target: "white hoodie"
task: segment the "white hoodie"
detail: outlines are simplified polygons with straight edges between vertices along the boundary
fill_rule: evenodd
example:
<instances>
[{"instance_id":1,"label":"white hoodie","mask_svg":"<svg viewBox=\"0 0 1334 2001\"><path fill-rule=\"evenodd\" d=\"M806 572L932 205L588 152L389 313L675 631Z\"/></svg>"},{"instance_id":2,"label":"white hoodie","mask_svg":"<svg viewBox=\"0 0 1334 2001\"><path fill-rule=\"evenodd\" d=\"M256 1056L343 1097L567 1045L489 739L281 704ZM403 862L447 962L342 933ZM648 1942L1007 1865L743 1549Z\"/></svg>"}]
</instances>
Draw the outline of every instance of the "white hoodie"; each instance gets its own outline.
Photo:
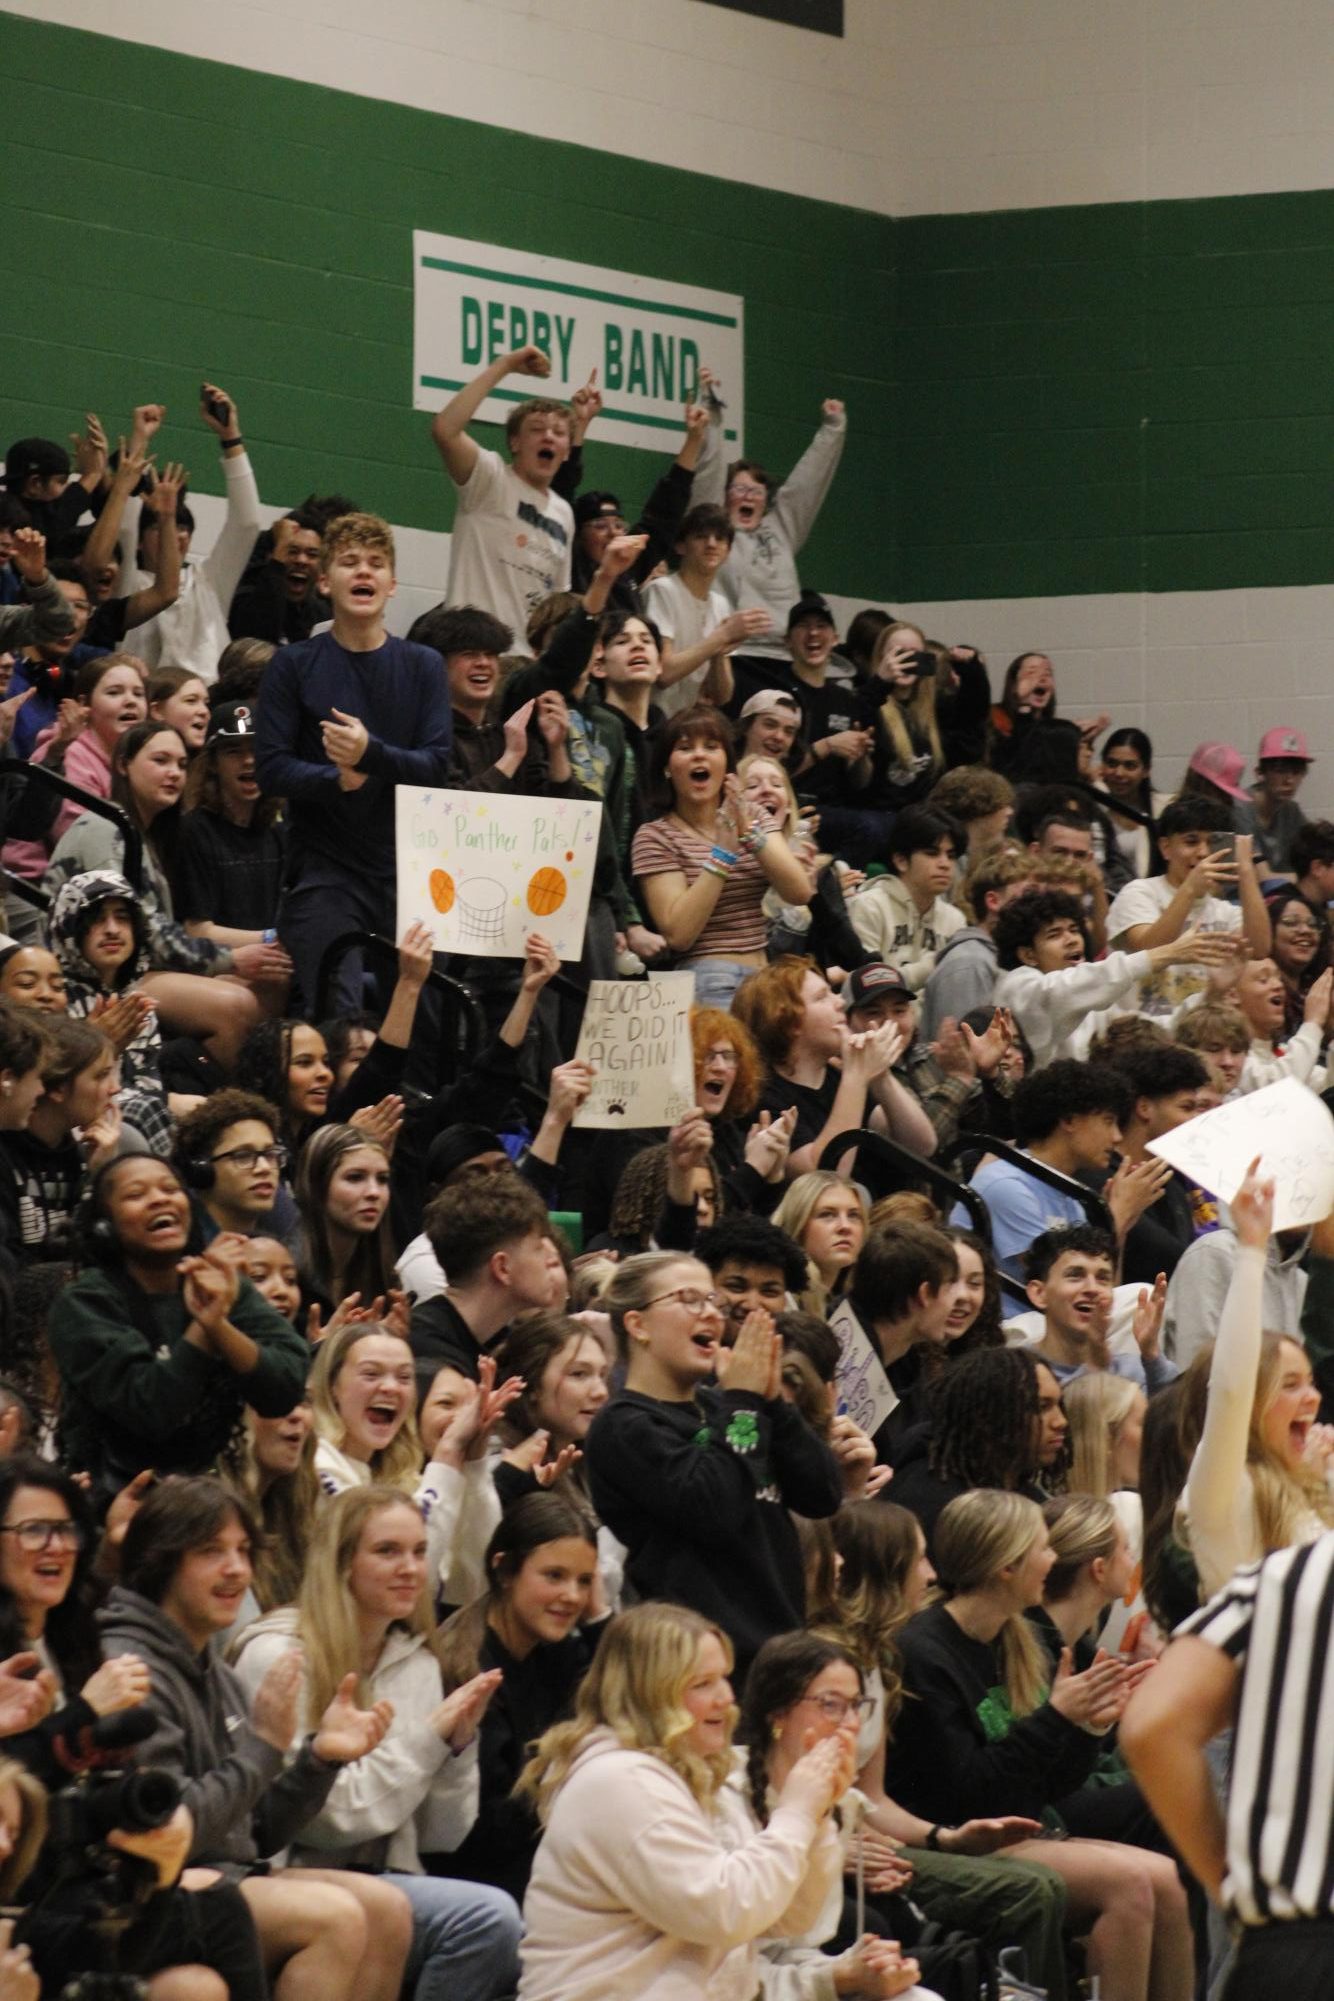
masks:
<instances>
[{"instance_id":1,"label":"white hoodie","mask_svg":"<svg viewBox=\"0 0 1334 2001\"><path fill-rule=\"evenodd\" d=\"M589 1737L556 1795L525 1898L520 2001L752 2001L759 1983L755 1940L771 1929L792 1937L817 1922L840 1867L840 1846L832 1820L817 1821L791 1805L777 1807L765 1829L735 1847L721 1837L719 1824L671 1768L649 1752L626 1749L605 1729Z\"/></svg>"},{"instance_id":2,"label":"white hoodie","mask_svg":"<svg viewBox=\"0 0 1334 2001\"><path fill-rule=\"evenodd\" d=\"M451 1852L462 1842L477 1817L479 1794L477 1738L456 1757L428 1720L444 1699L441 1667L421 1636L393 1626L370 1678L371 1701L390 1700L395 1713L387 1735L373 1752L341 1768L322 1810L302 1828L289 1858L295 1864L369 1867L420 1874L419 1852ZM288 1607L267 1616L242 1636L233 1664L251 1699L268 1669L298 1643L295 1609ZM307 1734L303 1688L300 1726L291 1748L294 1756Z\"/></svg>"},{"instance_id":3,"label":"white hoodie","mask_svg":"<svg viewBox=\"0 0 1334 2001\"><path fill-rule=\"evenodd\" d=\"M465 1605L485 1588L484 1554L491 1535L500 1520L500 1506L487 1460L469 1461L463 1471L440 1462L429 1463L412 1497L422 1511L428 1538L428 1569L449 1605ZM316 1447L315 1468L323 1490L333 1496L356 1485L371 1484L375 1478L371 1469L322 1437Z\"/></svg>"},{"instance_id":4,"label":"white hoodie","mask_svg":"<svg viewBox=\"0 0 1334 2001\"><path fill-rule=\"evenodd\" d=\"M1072 966L1044 973L1025 964L1002 973L994 993L994 1006L1010 1010L1030 1044L1035 1071L1060 1058L1086 1059L1092 1037L1103 1029L1111 1017L1134 1009L1115 1005L1129 995L1132 1005L1139 983L1150 971L1149 953L1114 951L1101 961L1082 961Z\"/></svg>"}]
</instances>

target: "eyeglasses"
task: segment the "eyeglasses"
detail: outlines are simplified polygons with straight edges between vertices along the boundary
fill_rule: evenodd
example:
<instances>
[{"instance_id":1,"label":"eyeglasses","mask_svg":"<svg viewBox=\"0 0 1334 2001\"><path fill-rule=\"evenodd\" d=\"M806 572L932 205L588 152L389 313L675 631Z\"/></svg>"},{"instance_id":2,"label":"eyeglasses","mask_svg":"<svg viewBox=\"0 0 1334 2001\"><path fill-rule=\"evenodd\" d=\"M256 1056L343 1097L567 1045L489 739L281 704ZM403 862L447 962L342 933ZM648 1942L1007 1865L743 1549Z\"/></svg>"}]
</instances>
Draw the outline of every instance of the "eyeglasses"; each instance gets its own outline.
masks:
<instances>
[{"instance_id":1,"label":"eyeglasses","mask_svg":"<svg viewBox=\"0 0 1334 2001\"><path fill-rule=\"evenodd\" d=\"M834 1723L841 1723L849 1713L855 1713L861 1721L868 1719L874 1712L876 1705L874 1698L864 1697L854 1699L841 1697L830 1692L820 1695L802 1697L801 1702L816 1706L826 1719Z\"/></svg>"},{"instance_id":2,"label":"eyeglasses","mask_svg":"<svg viewBox=\"0 0 1334 2001\"><path fill-rule=\"evenodd\" d=\"M44 1520L34 1519L3 1527L0 1532L15 1536L22 1551L33 1554L41 1553L54 1543L78 1550L83 1544L83 1532L78 1524L67 1518Z\"/></svg>"},{"instance_id":3,"label":"eyeglasses","mask_svg":"<svg viewBox=\"0 0 1334 2001\"><path fill-rule=\"evenodd\" d=\"M695 1288L677 1288L651 1298L645 1303L646 1307L669 1300L676 1300L691 1314L697 1317L709 1309L719 1310L720 1304L719 1295L715 1292L702 1292Z\"/></svg>"},{"instance_id":4,"label":"eyeglasses","mask_svg":"<svg viewBox=\"0 0 1334 2001\"><path fill-rule=\"evenodd\" d=\"M1300 936L1319 937L1319 931L1317 926L1303 919L1292 920L1284 918L1279 920L1276 928Z\"/></svg>"},{"instance_id":5,"label":"eyeglasses","mask_svg":"<svg viewBox=\"0 0 1334 2001\"><path fill-rule=\"evenodd\" d=\"M212 1162L231 1161L244 1171L250 1170L261 1161L279 1168L285 1164L288 1158L288 1149L283 1145L276 1144L266 1148L258 1148L251 1146L241 1146L210 1156Z\"/></svg>"}]
</instances>

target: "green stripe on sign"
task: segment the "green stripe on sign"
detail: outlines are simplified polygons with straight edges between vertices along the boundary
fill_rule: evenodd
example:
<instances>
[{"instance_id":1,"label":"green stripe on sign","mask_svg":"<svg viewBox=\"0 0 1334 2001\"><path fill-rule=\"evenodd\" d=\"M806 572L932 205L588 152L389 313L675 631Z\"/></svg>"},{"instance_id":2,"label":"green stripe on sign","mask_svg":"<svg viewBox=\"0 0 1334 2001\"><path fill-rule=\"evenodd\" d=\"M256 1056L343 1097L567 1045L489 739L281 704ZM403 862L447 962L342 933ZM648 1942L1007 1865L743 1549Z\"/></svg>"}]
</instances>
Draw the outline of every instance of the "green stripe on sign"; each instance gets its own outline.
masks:
<instances>
[{"instance_id":1,"label":"green stripe on sign","mask_svg":"<svg viewBox=\"0 0 1334 2001\"><path fill-rule=\"evenodd\" d=\"M487 279L518 287L547 291L730 328L738 325L736 317L678 305L644 300L603 290L487 269L449 260L422 256L421 267L453 272L470 277Z\"/></svg>"},{"instance_id":2,"label":"green stripe on sign","mask_svg":"<svg viewBox=\"0 0 1334 2001\"><path fill-rule=\"evenodd\" d=\"M656 417L640 412L614 409L604 405L599 414L604 417L642 426L672 430L676 428L673 419ZM456 392L466 386L464 382L424 375L419 378L419 386ZM494 389L488 394L496 399L520 403L531 401L536 391L525 393ZM735 430L727 429L723 435L728 441L735 442L738 435Z\"/></svg>"}]
</instances>

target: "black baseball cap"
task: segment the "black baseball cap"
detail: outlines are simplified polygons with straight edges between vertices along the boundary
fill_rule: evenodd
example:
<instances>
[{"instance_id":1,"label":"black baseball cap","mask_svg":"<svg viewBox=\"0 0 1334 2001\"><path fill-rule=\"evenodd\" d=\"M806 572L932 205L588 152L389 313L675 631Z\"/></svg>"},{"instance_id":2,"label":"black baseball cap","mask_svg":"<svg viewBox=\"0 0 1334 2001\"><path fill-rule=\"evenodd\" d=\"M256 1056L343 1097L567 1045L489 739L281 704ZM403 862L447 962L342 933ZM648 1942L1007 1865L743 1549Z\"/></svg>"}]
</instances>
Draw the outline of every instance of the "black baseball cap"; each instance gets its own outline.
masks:
<instances>
[{"instance_id":1,"label":"black baseball cap","mask_svg":"<svg viewBox=\"0 0 1334 2001\"><path fill-rule=\"evenodd\" d=\"M818 619L836 628L837 622L827 600L819 593L812 591L803 591L789 612L786 630L790 634L798 624L814 619Z\"/></svg>"},{"instance_id":2,"label":"black baseball cap","mask_svg":"<svg viewBox=\"0 0 1334 2001\"><path fill-rule=\"evenodd\" d=\"M845 1010L850 1012L877 1001L913 1000L912 991L901 971L882 962L872 962L855 969L849 973L844 988Z\"/></svg>"},{"instance_id":3,"label":"black baseball cap","mask_svg":"<svg viewBox=\"0 0 1334 2001\"><path fill-rule=\"evenodd\" d=\"M72 468L69 453L55 441L39 437L17 440L8 447L5 459L5 483L12 490L18 491L31 475L47 478L56 475L67 475Z\"/></svg>"},{"instance_id":4,"label":"black baseball cap","mask_svg":"<svg viewBox=\"0 0 1334 2001\"><path fill-rule=\"evenodd\" d=\"M623 511L618 496L609 491L591 491L578 495L573 508L575 524L580 527L609 514L623 519Z\"/></svg>"},{"instance_id":5,"label":"black baseball cap","mask_svg":"<svg viewBox=\"0 0 1334 2001\"><path fill-rule=\"evenodd\" d=\"M211 714L206 733L206 742L217 742L227 745L249 744L253 742L257 734L253 709L248 702L221 703Z\"/></svg>"}]
</instances>

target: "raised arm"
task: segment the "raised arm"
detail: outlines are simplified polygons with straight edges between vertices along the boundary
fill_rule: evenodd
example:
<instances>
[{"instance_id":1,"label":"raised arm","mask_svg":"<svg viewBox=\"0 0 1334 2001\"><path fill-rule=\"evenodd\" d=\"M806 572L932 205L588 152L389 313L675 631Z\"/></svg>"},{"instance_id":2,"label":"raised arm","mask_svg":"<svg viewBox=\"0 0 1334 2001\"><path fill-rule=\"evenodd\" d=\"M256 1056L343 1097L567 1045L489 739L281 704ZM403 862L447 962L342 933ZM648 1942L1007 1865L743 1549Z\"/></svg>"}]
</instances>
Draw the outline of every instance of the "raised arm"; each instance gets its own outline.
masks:
<instances>
[{"instance_id":1,"label":"raised arm","mask_svg":"<svg viewBox=\"0 0 1334 2001\"><path fill-rule=\"evenodd\" d=\"M432 421L432 436L452 481L460 486L466 483L475 465L479 448L466 432L486 398L509 374L520 374L543 379L550 375L550 357L541 349L531 344L502 355L455 394Z\"/></svg>"},{"instance_id":2,"label":"raised arm","mask_svg":"<svg viewBox=\"0 0 1334 2001\"><path fill-rule=\"evenodd\" d=\"M150 585L131 594L126 605L125 621L127 630L135 628L176 602L179 597L182 563L176 520L179 498L189 476L180 463L169 463L153 483L147 505L158 521L157 555L153 580ZM103 514L111 512L113 502L109 502Z\"/></svg>"},{"instance_id":3,"label":"raised arm","mask_svg":"<svg viewBox=\"0 0 1334 2001\"><path fill-rule=\"evenodd\" d=\"M227 512L215 543L202 567L226 615L263 522L257 485L245 448L236 406L227 393L208 383L202 386L200 415L219 440L227 498Z\"/></svg>"},{"instance_id":4,"label":"raised arm","mask_svg":"<svg viewBox=\"0 0 1334 2001\"><path fill-rule=\"evenodd\" d=\"M23 585L28 603L0 607L0 647L12 649L64 638L72 631L75 622L72 608L47 569L45 537L35 528L26 527L15 530L13 563Z\"/></svg>"},{"instance_id":5,"label":"raised arm","mask_svg":"<svg viewBox=\"0 0 1334 2001\"><path fill-rule=\"evenodd\" d=\"M1247 1472L1247 1445L1261 1355L1265 1253L1272 1226L1274 1183L1260 1177L1257 1157L1231 1204L1231 1218L1237 1237L1235 1264L1219 1324L1210 1373L1204 1426L1186 1481L1185 1495L1190 1521L1191 1544L1207 1590L1256 1555L1255 1500Z\"/></svg>"},{"instance_id":6,"label":"raised arm","mask_svg":"<svg viewBox=\"0 0 1334 2001\"><path fill-rule=\"evenodd\" d=\"M781 488L773 503L773 510L786 532L794 550L799 550L809 535L837 470L846 440L847 422L845 407L840 400L829 398L822 404L822 422L806 451Z\"/></svg>"},{"instance_id":7,"label":"raised arm","mask_svg":"<svg viewBox=\"0 0 1334 2001\"><path fill-rule=\"evenodd\" d=\"M1272 947L1272 931L1270 915L1262 894L1259 875L1254 861L1254 838L1248 835L1237 835L1236 842L1237 884L1242 918L1242 929L1252 956L1267 957Z\"/></svg>"},{"instance_id":8,"label":"raised arm","mask_svg":"<svg viewBox=\"0 0 1334 2001\"><path fill-rule=\"evenodd\" d=\"M1238 878L1238 871L1226 849L1219 849L1207 854L1195 865L1175 892L1169 904L1153 922L1130 927L1121 941L1127 949L1134 951L1150 949L1176 941L1187 927L1191 912L1197 902L1206 895L1224 893Z\"/></svg>"}]
</instances>

